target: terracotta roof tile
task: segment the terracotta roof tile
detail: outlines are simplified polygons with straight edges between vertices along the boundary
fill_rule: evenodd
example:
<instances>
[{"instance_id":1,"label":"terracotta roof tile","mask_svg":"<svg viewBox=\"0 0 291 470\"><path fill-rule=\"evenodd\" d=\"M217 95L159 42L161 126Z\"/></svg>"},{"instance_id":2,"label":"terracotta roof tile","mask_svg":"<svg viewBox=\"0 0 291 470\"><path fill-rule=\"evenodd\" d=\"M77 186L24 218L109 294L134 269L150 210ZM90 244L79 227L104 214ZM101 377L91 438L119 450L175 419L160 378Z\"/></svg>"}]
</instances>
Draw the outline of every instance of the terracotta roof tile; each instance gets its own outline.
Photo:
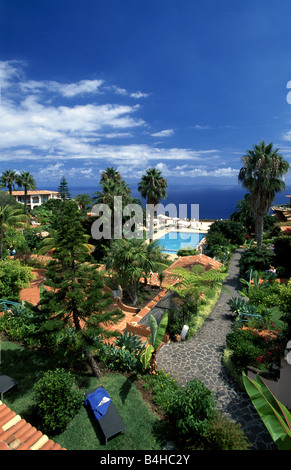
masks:
<instances>
[{"instance_id":1,"label":"terracotta roof tile","mask_svg":"<svg viewBox=\"0 0 291 470\"><path fill-rule=\"evenodd\" d=\"M67 450L50 439L44 434L28 423L8 407L0 400L0 450Z\"/></svg>"},{"instance_id":2,"label":"terracotta roof tile","mask_svg":"<svg viewBox=\"0 0 291 470\"><path fill-rule=\"evenodd\" d=\"M287 232L291 232L291 226L281 226L280 229L281 227L281 231L285 232L289 233Z\"/></svg>"},{"instance_id":3,"label":"terracotta roof tile","mask_svg":"<svg viewBox=\"0 0 291 470\"><path fill-rule=\"evenodd\" d=\"M222 267L222 263L218 262L218 261L203 254L199 255L197 255L181 257L170 266L166 271L167 272L172 272L173 269L180 268L190 269L194 266L198 264L204 266L207 270L212 269L217 269L221 267Z\"/></svg>"},{"instance_id":4,"label":"terracotta roof tile","mask_svg":"<svg viewBox=\"0 0 291 470\"><path fill-rule=\"evenodd\" d=\"M28 197L30 195L41 195L58 194L58 192L57 191L41 190L28 190L27 193ZM18 196L25 195L25 191L23 190L14 190L16 191L12 191L12 196Z\"/></svg>"}]
</instances>

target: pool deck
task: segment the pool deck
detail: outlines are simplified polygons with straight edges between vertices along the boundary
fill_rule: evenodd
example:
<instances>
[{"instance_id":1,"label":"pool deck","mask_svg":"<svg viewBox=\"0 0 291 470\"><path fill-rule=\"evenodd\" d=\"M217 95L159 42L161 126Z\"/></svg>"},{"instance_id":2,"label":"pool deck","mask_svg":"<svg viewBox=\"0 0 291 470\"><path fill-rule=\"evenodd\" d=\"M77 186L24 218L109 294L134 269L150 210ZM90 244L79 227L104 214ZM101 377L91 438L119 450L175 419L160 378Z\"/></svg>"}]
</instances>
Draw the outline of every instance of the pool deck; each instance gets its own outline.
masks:
<instances>
[{"instance_id":1,"label":"pool deck","mask_svg":"<svg viewBox=\"0 0 291 470\"><path fill-rule=\"evenodd\" d=\"M197 222L198 227L193 228L177 227L169 226L171 227L166 227L163 229L158 229L154 234L154 239L157 239L170 232L179 232L200 233L207 233L210 227L210 225L214 222Z\"/></svg>"}]
</instances>

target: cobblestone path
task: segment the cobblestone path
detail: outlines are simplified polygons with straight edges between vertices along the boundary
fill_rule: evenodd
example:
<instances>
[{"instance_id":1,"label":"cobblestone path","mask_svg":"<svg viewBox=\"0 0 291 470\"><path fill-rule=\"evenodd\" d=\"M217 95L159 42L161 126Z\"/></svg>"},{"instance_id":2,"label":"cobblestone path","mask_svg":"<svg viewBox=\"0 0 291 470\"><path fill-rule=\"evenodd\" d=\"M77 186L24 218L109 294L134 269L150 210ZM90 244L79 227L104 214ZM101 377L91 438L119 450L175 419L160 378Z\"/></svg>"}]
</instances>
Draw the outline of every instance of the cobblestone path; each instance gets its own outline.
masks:
<instances>
[{"instance_id":1,"label":"cobblestone path","mask_svg":"<svg viewBox=\"0 0 291 470\"><path fill-rule=\"evenodd\" d=\"M231 331L233 323L233 317L227 302L230 298L238 295L239 281L239 260L243 250L239 249L234 253L229 266L229 273L223 284L228 289L222 291L218 300L212 311L195 337L187 341L164 344L157 356L158 368L170 372L180 385L184 385L189 381L195 378L200 379L215 395L217 406L220 410L236 423L240 423L245 434L252 446L252 450L276 450L277 448L270 436L248 396L231 377L221 361L227 333Z\"/></svg>"}]
</instances>

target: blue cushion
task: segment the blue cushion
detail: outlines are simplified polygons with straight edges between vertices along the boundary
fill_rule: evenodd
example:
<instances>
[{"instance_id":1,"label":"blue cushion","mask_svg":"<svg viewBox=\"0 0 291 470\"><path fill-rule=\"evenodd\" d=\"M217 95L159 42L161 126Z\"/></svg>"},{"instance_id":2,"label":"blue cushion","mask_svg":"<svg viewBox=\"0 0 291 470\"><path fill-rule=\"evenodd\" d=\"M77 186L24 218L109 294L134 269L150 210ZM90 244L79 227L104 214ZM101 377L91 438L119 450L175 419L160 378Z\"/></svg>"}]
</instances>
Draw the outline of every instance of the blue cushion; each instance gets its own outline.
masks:
<instances>
[{"instance_id":1,"label":"blue cushion","mask_svg":"<svg viewBox=\"0 0 291 470\"><path fill-rule=\"evenodd\" d=\"M106 413L108 409L109 405L111 401L110 397L107 391L102 388L97 388L97 390L88 395L84 401L85 406L89 405L93 412L96 418L97 419L101 419Z\"/></svg>"}]
</instances>

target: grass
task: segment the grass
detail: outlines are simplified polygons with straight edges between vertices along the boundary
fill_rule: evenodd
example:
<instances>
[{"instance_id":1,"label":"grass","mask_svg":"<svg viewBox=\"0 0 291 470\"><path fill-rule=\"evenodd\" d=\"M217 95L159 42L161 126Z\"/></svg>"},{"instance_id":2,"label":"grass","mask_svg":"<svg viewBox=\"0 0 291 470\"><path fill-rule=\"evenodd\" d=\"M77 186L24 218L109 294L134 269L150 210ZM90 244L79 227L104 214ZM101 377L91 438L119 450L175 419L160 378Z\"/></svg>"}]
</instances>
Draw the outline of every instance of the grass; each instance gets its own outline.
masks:
<instances>
[{"instance_id":1,"label":"grass","mask_svg":"<svg viewBox=\"0 0 291 470\"><path fill-rule=\"evenodd\" d=\"M167 431L166 424L155 415L143 398L141 393L129 379L118 373L107 373L99 380L83 372L75 375L77 386L84 392L101 385L106 388L126 425L126 433L121 433L115 437L110 439L106 448L104 438L97 423L93 421L90 412L83 406L80 411L71 421L64 433L48 436L68 450L161 450L167 441ZM33 385L46 371L60 366L53 358L21 347L9 342L1 342L1 373L11 376L19 381L18 389L13 389L4 395L5 404L27 421L41 431L41 427L33 406L34 400Z\"/></svg>"}]
</instances>

